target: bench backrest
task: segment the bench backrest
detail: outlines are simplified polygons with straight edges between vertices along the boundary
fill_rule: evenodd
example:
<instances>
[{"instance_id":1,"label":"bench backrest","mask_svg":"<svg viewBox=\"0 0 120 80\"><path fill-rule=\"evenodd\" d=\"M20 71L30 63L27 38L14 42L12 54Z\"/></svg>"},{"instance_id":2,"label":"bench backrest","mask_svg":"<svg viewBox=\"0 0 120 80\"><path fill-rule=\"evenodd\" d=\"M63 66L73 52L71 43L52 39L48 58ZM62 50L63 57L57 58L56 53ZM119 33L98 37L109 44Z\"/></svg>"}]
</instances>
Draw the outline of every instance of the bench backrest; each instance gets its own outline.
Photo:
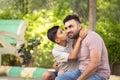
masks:
<instances>
[{"instance_id":1,"label":"bench backrest","mask_svg":"<svg viewBox=\"0 0 120 80\"><path fill-rule=\"evenodd\" d=\"M20 49L21 49L22 45L23 45L27 42L26 41L24 38L25 31L27 26L27 22L26 22L22 20L0 20L0 47L1 45L0 50L0 67L1 65L1 60L2 62L1 58L1 54L11 54L16 56L20 59L22 58L18 57L21 55L18 54ZM13 44L17 45L15 46L11 44Z\"/></svg>"},{"instance_id":2,"label":"bench backrest","mask_svg":"<svg viewBox=\"0 0 120 80\"><path fill-rule=\"evenodd\" d=\"M15 34L20 35L21 38L25 37L24 36L25 31L27 26L27 22L26 22L22 20L0 20L0 31L5 31L10 32ZM6 39L6 40L11 43L17 43L15 42L17 41L12 38L8 36L4 38Z\"/></svg>"}]
</instances>

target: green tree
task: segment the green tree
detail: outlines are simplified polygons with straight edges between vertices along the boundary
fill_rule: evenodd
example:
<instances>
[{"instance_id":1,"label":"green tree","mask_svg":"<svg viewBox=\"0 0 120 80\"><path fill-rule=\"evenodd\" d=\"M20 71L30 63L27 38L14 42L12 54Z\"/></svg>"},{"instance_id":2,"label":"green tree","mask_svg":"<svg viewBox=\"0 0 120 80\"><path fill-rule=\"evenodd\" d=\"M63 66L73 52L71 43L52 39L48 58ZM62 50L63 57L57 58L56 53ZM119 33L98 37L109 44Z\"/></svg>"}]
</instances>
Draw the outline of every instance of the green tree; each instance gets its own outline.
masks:
<instances>
[{"instance_id":1,"label":"green tree","mask_svg":"<svg viewBox=\"0 0 120 80\"><path fill-rule=\"evenodd\" d=\"M89 29L91 30L95 30L96 22L96 0L89 0Z\"/></svg>"},{"instance_id":2,"label":"green tree","mask_svg":"<svg viewBox=\"0 0 120 80\"><path fill-rule=\"evenodd\" d=\"M116 0L112 1L114 0L110 0L102 1L104 0L100 0L96 3L98 4L97 11L98 11L97 16L97 25L96 29L97 27L97 32L102 36L105 41L108 51L109 55L109 58L111 66L115 63L120 61L119 56L120 58L120 53L119 55L120 49L119 51L120 44L120 40L119 42L120 38L120 32L119 34L120 30L120 26L119 28L120 24L120 17L117 16L120 16L120 7L119 5L120 1L118 0ZM103 5L100 5L101 4Z\"/></svg>"}]
</instances>

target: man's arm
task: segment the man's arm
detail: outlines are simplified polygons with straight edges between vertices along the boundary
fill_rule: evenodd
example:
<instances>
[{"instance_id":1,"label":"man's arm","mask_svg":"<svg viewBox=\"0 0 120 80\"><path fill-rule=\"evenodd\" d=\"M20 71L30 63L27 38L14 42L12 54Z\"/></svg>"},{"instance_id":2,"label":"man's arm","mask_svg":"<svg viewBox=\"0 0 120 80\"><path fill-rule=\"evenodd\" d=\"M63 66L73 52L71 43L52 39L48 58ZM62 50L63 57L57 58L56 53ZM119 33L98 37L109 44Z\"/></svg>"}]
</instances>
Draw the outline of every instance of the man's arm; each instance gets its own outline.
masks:
<instances>
[{"instance_id":1,"label":"man's arm","mask_svg":"<svg viewBox=\"0 0 120 80\"><path fill-rule=\"evenodd\" d=\"M99 51L91 51L90 54L90 61L86 69L85 70L80 76L77 80L86 80L89 76L95 72L96 68L100 65L101 59L101 52Z\"/></svg>"}]
</instances>

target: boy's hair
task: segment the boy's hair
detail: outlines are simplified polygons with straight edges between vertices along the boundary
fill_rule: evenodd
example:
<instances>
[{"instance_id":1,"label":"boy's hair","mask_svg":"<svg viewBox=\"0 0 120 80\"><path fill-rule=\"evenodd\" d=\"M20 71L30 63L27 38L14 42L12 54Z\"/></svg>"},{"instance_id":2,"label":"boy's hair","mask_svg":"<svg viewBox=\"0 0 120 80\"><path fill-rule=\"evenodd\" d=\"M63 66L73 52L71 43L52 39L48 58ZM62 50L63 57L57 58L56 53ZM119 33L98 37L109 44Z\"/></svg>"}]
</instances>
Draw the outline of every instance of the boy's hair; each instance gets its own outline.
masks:
<instances>
[{"instance_id":1,"label":"boy's hair","mask_svg":"<svg viewBox=\"0 0 120 80\"><path fill-rule=\"evenodd\" d=\"M51 41L56 43L55 40L57 31L59 27L60 26L54 26L48 30L47 35L48 39L51 40Z\"/></svg>"},{"instance_id":2,"label":"boy's hair","mask_svg":"<svg viewBox=\"0 0 120 80\"><path fill-rule=\"evenodd\" d=\"M78 16L76 15L68 15L68 17L67 15L63 21L64 25L65 23L66 22L73 19L78 22L81 23L81 22Z\"/></svg>"}]
</instances>

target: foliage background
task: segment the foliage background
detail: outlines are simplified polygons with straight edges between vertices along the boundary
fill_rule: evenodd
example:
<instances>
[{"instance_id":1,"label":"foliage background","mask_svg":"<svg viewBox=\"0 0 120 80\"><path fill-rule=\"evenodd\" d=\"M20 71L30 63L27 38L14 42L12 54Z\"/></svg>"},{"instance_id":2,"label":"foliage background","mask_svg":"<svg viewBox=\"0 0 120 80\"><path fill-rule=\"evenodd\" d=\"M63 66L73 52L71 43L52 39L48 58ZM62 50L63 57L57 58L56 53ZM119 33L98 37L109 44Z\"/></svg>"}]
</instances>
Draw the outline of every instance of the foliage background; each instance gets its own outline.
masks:
<instances>
[{"instance_id":1,"label":"foliage background","mask_svg":"<svg viewBox=\"0 0 120 80\"><path fill-rule=\"evenodd\" d=\"M66 15L71 14L78 14L81 20L87 29L88 23L88 14L89 10L88 9L88 5L89 1L87 0L65 0L67 1L61 0L0 0L0 19L23 19L27 21L29 23L26 30L25 37L28 42L28 44L30 44L32 43L28 41L31 39L35 40L39 40L40 44L34 47L29 49L29 53L32 57L32 62L31 66L40 67L52 67L52 65L54 61L53 57L51 53L52 48L54 47L54 43L51 42L47 39L46 34L47 30L54 25L60 25L63 29L63 25L62 21ZM96 32L97 32L101 35L104 40L108 50L109 56L109 58L111 66L115 63L120 61L120 17L120 8L119 3L120 5L120 0L97 0L97 15ZM6 55L3 56L4 62L3 60L3 65L11 65L7 63L11 61L12 60L16 60L14 57ZM5 58L8 57L9 57L9 61Z\"/></svg>"}]
</instances>

